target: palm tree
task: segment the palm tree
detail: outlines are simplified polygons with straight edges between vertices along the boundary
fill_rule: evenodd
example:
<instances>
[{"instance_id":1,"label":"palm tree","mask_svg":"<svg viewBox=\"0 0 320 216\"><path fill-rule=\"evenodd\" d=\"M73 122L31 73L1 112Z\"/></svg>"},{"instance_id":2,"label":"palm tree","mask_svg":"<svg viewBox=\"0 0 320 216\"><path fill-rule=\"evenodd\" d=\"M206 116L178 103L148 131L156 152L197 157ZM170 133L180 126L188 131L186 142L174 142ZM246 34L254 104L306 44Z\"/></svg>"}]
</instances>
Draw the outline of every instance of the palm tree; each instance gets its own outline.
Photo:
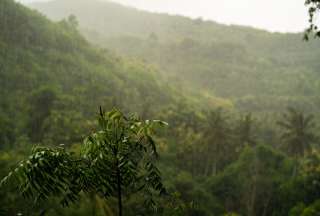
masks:
<instances>
[{"instance_id":1,"label":"palm tree","mask_svg":"<svg viewBox=\"0 0 320 216\"><path fill-rule=\"evenodd\" d=\"M316 140L316 136L313 131L315 127L314 119L314 115L306 115L302 112L292 108L288 108L288 112L283 115L283 119L277 123L282 127L283 131L281 138L284 140L287 145L287 149L288 153L295 157L299 157L303 156L312 149L312 145Z\"/></svg>"},{"instance_id":2,"label":"palm tree","mask_svg":"<svg viewBox=\"0 0 320 216\"><path fill-rule=\"evenodd\" d=\"M315 127L314 116L312 115L306 115L301 111L299 111L293 108L288 108L287 113L283 114L283 119L277 123L283 130L281 138L286 145L287 152L296 159L296 163L299 157L303 157L307 153L311 152L312 144L316 142L317 138L313 131ZM293 176L295 176L297 169L298 164L297 163L293 171Z\"/></svg>"},{"instance_id":3,"label":"palm tree","mask_svg":"<svg viewBox=\"0 0 320 216\"><path fill-rule=\"evenodd\" d=\"M247 145L254 147L256 144L254 133L254 120L251 114L250 113L245 115L244 116L243 114L239 120L235 130L237 142L238 144L237 148L238 152L240 150Z\"/></svg>"}]
</instances>

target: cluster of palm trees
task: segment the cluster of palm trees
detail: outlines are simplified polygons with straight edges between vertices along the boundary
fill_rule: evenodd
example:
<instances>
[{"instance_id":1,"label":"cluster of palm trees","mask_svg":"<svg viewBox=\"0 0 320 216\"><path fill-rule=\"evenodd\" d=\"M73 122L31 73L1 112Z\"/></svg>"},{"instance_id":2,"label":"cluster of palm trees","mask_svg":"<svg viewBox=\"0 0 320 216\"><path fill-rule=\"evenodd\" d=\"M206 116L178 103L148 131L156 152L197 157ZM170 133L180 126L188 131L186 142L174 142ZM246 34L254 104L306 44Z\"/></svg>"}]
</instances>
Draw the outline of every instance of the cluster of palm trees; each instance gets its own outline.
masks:
<instances>
[{"instance_id":1,"label":"cluster of palm trees","mask_svg":"<svg viewBox=\"0 0 320 216\"><path fill-rule=\"evenodd\" d=\"M190 145L184 145L184 151L180 152L178 155L184 162L181 168L192 171L193 175L202 175L207 176L217 174L226 165L226 161L232 161L237 158L242 149L248 146L253 147L259 142L255 133L256 124L254 119L251 114L243 115L236 123L234 127L231 126L230 119L223 110L219 109L207 113L208 125L201 131L201 135L204 138L201 143L194 143ZM276 145L297 161L301 158L311 153L317 141L317 137L315 132L316 126L314 115L306 114L302 111L292 108L288 108L286 112L282 115L281 120L277 121L281 136L279 141L282 145ZM189 165L198 167L196 168L190 167L186 167L188 164L184 161L189 161L192 160L196 160ZM295 176L298 168L298 161L292 174Z\"/></svg>"}]
</instances>

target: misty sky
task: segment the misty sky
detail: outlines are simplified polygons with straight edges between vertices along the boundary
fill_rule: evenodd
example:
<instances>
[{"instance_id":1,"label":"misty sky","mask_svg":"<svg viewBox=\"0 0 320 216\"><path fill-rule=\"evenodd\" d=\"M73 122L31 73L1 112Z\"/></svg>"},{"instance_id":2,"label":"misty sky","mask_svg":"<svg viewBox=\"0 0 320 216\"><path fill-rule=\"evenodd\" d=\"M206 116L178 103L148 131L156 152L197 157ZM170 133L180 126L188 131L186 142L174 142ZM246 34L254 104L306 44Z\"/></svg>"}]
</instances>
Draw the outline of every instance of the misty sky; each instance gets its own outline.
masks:
<instances>
[{"instance_id":1,"label":"misty sky","mask_svg":"<svg viewBox=\"0 0 320 216\"><path fill-rule=\"evenodd\" d=\"M221 23L246 25L266 29L272 31L291 32L302 31L307 25L307 11L304 5L304 0L112 0L120 3L151 11L162 12L173 14L178 14L196 18L201 16L205 19L213 20ZM36 0L18 0L22 2L28 3ZM40 1L47 1L45 0L37 0Z\"/></svg>"}]
</instances>

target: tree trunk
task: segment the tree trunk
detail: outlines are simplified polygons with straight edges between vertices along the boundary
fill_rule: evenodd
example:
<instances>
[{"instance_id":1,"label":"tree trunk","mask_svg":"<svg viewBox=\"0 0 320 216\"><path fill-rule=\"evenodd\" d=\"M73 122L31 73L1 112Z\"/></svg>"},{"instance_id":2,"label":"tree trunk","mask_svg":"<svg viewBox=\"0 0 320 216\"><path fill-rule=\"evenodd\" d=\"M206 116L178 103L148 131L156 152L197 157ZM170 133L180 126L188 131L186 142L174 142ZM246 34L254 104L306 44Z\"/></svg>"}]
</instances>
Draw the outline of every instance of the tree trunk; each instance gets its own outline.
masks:
<instances>
[{"instance_id":1,"label":"tree trunk","mask_svg":"<svg viewBox=\"0 0 320 216\"><path fill-rule=\"evenodd\" d=\"M295 162L294 160L294 165L293 169L292 178L295 178L297 176L299 163L298 161L298 157L296 154L294 158Z\"/></svg>"},{"instance_id":2,"label":"tree trunk","mask_svg":"<svg viewBox=\"0 0 320 216\"><path fill-rule=\"evenodd\" d=\"M212 167L212 174L215 176L217 173L218 162L217 159L215 159L213 164Z\"/></svg>"},{"instance_id":3,"label":"tree trunk","mask_svg":"<svg viewBox=\"0 0 320 216\"><path fill-rule=\"evenodd\" d=\"M96 201L95 194L90 194L91 202L91 207L92 213L91 211L92 216L96 216Z\"/></svg>"},{"instance_id":4,"label":"tree trunk","mask_svg":"<svg viewBox=\"0 0 320 216\"><path fill-rule=\"evenodd\" d=\"M211 170L212 162L212 158L211 160L212 155L210 155L210 151L208 147L206 154L204 155L206 155L204 167L204 176L209 176L209 174Z\"/></svg>"},{"instance_id":5,"label":"tree trunk","mask_svg":"<svg viewBox=\"0 0 320 216\"><path fill-rule=\"evenodd\" d=\"M257 190L258 166L258 161L257 156L255 151L254 162L254 164L252 176L252 181L251 185L252 189L251 191L251 195L249 199L248 212L248 216L254 216L255 214L255 210L256 196Z\"/></svg>"},{"instance_id":6,"label":"tree trunk","mask_svg":"<svg viewBox=\"0 0 320 216\"><path fill-rule=\"evenodd\" d=\"M254 216L255 214L255 208L256 192L256 183L254 180L253 187L251 194L250 200L249 203L250 201L248 212L248 216Z\"/></svg>"},{"instance_id":7,"label":"tree trunk","mask_svg":"<svg viewBox=\"0 0 320 216\"><path fill-rule=\"evenodd\" d=\"M118 194L118 215L121 216L122 216L122 199L121 184L121 180L120 171L118 167L117 170L117 188L118 192L117 190Z\"/></svg>"},{"instance_id":8,"label":"tree trunk","mask_svg":"<svg viewBox=\"0 0 320 216\"><path fill-rule=\"evenodd\" d=\"M267 211L269 203L271 199L271 195L270 195L266 202L264 206L264 208L262 216L266 216L267 215Z\"/></svg>"}]
</instances>

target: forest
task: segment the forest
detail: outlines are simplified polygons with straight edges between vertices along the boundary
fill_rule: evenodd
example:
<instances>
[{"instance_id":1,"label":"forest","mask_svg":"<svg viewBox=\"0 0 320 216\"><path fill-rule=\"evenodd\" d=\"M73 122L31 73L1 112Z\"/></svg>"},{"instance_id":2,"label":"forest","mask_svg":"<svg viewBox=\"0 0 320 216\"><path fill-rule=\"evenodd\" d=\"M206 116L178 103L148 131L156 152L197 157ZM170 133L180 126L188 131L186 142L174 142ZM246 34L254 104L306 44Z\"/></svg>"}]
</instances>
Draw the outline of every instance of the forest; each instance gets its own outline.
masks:
<instances>
[{"instance_id":1,"label":"forest","mask_svg":"<svg viewBox=\"0 0 320 216\"><path fill-rule=\"evenodd\" d=\"M274 33L249 27L222 24L207 20L143 11L108 1L90 0L56 0L24 4L11 0L0 0L0 210L0 215L34 215L151 216L318 216L320 211L320 114L320 74L320 47L319 32L313 18L320 7L320 1L305 1L309 6L310 26L305 33Z\"/></svg>"}]
</instances>

